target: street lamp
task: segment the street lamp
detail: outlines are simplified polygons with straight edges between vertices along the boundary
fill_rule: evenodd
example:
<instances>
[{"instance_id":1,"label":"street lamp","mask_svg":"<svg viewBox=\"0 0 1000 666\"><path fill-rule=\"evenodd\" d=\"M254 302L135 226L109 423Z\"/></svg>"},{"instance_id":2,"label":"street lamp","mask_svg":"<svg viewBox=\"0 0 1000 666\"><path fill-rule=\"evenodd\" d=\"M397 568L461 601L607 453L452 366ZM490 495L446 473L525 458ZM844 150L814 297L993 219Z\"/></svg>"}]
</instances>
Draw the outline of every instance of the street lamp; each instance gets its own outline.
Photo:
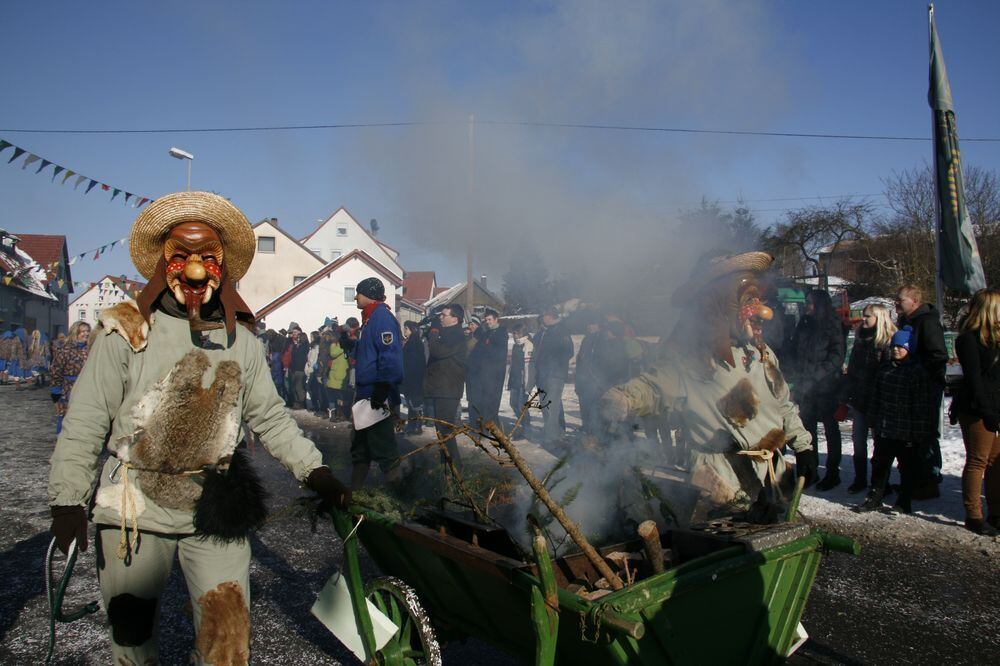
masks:
<instances>
[{"instance_id":1,"label":"street lamp","mask_svg":"<svg viewBox=\"0 0 1000 666\"><path fill-rule=\"evenodd\" d=\"M188 164L188 177L187 190L191 192L191 165L194 158L193 154L175 147L171 147L168 152L171 157L182 160L187 160Z\"/></svg>"}]
</instances>

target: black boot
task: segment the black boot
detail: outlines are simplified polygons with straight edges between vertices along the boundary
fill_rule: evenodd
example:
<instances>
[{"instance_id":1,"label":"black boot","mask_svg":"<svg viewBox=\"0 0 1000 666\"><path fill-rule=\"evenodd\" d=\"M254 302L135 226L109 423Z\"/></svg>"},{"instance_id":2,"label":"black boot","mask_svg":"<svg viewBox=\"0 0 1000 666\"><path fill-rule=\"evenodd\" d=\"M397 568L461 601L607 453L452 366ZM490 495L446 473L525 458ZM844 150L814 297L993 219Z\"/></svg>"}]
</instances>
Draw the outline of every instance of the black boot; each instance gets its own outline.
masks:
<instances>
[{"instance_id":1,"label":"black boot","mask_svg":"<svg viewBox=\"0 0 1000 666\"><path fill-rule=\"evenodd\" d=\"M839 474L828 474L816 485L817 490L824 491L830 490L841 484Z\"/></svg>"},{"instance_id":2,"label":"black boot","mask_svg":"<svg viewBox=\"0 0 1000 666\"><path fill-rule=\"evenodd\" d=\"M988 522L980 518L981 519L965 518L965 528L973 533L985 536L994 537L998 536L998 532L996 528Z\"/></svg>"},{"instance_id":3,"label":"black boot","mask_svg":"<svg viewBox=\"0 0 1000 666\"><path fill-rule=\"evenodd\" d=\"M854 512L861 513L874 511L880 509L882 506L884 494L883 490L879 488L871 488L863 503L857 506L852 509Z\"/></svg>"},{"instance_id":4,"label":"black boot","mask_svg":"<svg viewBox=\"0 0 1000 666\"><path fill-rule=\"evenodd\" d=\"M853 483L848 487L848 493L853 494L863 491L867 488L867 479L865 478L857 477Z\"/></svg>"}]
</instances>

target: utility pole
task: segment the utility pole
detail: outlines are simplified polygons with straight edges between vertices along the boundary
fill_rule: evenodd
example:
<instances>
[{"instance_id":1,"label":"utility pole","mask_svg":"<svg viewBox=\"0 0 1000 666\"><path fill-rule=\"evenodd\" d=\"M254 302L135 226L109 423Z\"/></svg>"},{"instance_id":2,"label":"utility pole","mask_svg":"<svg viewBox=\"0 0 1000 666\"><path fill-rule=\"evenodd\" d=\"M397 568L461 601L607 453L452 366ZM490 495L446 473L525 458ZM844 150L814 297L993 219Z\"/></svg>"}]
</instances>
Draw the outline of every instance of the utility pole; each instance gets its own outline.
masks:
<instances>
[{"instance_id":1,"label":"utility pole","mask_svg":"<svg viewBox=\"0 0 1000 666\"><path fill-rule=\"evenodd\" d=\"M467 317L473 316L474 306L473 257L473 246L474 220L476 211L475 198L475 125L474 114L470 114L468 130L469 148L469 176L468 189L469 203L468 207L469 223L468 228L467 263L466 300L465 308Z\"/></svg>"}]
</instances>

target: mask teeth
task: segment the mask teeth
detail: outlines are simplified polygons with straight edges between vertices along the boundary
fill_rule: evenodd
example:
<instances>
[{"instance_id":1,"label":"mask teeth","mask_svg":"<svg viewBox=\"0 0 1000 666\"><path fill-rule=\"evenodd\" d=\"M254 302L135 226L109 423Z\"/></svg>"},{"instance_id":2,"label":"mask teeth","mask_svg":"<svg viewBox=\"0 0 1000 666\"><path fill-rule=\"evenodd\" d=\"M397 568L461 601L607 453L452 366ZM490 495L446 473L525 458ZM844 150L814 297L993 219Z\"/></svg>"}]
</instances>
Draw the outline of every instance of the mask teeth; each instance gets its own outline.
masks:
<instances>
[{"instance_id":1,"label":"mask teeth","mask_svg":"<svg viewBox=\"0 0 1000 666\"><path fill-rule=\"evenodd\" d=\"M207 304L210 300L213 294L213 287L209 284L205 289L204 295L202 299L202 304Z\"/></svg>"},{"instance_id":2,"label":"mask teeth","mask_svg":"<svg viewBox=\"0 0 1000 666\"><path fill-rule=\"evenodd\" d=\"M182 305L186 305L186 298L180 285L175 285L172 291L177 301Z\"/></svg>"}]
</instances>

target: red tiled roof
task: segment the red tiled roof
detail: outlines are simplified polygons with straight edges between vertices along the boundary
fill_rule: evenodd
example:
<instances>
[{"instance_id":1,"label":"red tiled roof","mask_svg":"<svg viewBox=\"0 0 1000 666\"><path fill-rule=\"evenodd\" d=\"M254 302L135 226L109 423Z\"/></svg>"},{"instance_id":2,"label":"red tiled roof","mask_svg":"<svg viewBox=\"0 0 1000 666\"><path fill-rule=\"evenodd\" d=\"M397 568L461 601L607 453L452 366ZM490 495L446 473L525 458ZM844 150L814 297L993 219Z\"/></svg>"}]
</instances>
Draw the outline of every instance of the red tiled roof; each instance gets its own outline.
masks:
<instances>
[{"instance_id":1,"label":"red tiled roof","mask_svg":"<svg viewBox=\"0 0 1000 666\"><path fill-rule=\"evenodd\" d=\"M435 287L433 296L436 296L446 291L451 288L449 287Z\"/></svg>"},{"instance_id":2,"label":"red tiled roof","mask_svg":"<svg viewBox=\"0 0 1000 666\"><path fill-rule=\"evenodd\" d=\"M66 239L65 235L17 234L20 239L18 246L27 253L40 265L44 268L48 280L51 280L57 276L58 268L49 268L53 263L58 262L65 264L67 260L66 253ZM68 276L69 271L67 265L65 272Z\"/></svg>"},{"instance_id":3,"label":"red tiled roof","mask_svg":"<svg viewBox=\"0 0 1000 666\"><path fill-rule=\"evenodd\" d=\"M414 271L406 273L403 283L404 297L408 300L419 305L434 296L435 275L434 271Z\"/></svg>"}]
</instances>

